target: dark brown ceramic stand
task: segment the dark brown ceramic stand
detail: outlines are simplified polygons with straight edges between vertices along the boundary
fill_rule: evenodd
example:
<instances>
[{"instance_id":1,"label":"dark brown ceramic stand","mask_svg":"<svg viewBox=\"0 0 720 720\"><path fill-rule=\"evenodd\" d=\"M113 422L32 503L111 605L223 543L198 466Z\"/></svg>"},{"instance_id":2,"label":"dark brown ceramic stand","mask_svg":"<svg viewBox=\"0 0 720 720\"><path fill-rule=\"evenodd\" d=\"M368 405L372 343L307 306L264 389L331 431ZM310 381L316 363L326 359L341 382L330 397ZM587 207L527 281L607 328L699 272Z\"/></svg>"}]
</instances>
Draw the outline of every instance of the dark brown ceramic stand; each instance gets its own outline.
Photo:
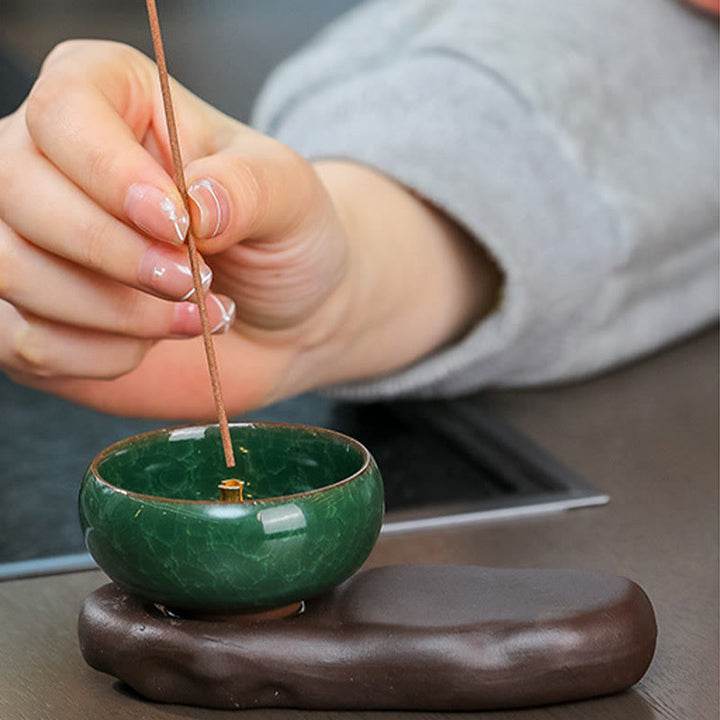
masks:
<instances>
[{"instance_id":1,"label":"dark brown ceramic stand","mask_svg":"<svg viewBox=\"0 0 720 720\"><path fill-rule=\"evenodd\" d=\"M223 622L172 618L110 584L86 597L79 619L80 646L89 665L119 678L151 700L219 708L252 708L474 710L519 707L582 699L620 691L639 681L651 662L656 642L656 626L652 606L642 589L628 579L569 570L513 570L462 566L408 565L377 568L359 573L326 596L308 601L303 614L279 620Z\"/></svg>"}]
</instances>

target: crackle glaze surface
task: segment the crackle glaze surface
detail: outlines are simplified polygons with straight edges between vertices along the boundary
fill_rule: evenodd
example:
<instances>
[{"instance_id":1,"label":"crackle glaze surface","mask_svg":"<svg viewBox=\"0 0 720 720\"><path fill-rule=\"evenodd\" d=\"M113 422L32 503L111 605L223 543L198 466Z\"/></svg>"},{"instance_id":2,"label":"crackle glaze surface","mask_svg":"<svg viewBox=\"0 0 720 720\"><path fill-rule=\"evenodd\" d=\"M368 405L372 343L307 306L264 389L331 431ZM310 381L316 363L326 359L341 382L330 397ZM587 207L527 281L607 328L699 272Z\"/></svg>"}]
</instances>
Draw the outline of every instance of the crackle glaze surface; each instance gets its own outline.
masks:
<instances>
[{"instance_id":1,"label":"crackle glaze surface","mask_svg":"<svg viewBox=\"0 0 720 720\"><path fill-rule=\"evenodd\" d=\"M108 448L93 461L82 482L79 500L80 517L87 547L102 569L121 587L173 609L200 612L240 612L280 606L308 598L337 585L358 569L372 549L380 530L383 507L382 481L374 460L358 442L332 432L308 427L259 423L231 425L231 433L238 466L230 472L223 463L217 426L164 430L128 439ZM219 503L217 484L231 476L246 481L245 503Z\"/></svg>"}]
</instances>

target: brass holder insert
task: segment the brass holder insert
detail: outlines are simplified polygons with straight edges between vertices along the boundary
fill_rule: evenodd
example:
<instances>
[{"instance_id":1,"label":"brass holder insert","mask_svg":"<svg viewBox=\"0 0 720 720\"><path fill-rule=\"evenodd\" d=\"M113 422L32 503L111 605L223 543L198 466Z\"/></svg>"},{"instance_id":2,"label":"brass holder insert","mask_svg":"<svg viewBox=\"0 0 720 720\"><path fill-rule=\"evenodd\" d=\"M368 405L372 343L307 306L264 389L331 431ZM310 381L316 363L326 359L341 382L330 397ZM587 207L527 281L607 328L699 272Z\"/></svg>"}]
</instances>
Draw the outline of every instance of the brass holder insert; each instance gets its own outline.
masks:
<instances>
[{"instance_id":1,"label":"brass holder insert","mask_svg":"<svg viewBox=\"0 0 720 720\"><path fill-rule=\"evenodd\" d=\"M221 482L218 486L220 493L220 498L221 502L239 503L243 502L243 490L246 482L236 479L228 479Z\"/></svg>"},{"instance_id":2,"label":"brass holder insert","mask_svg":"<svg viewBox=\"0 0 720 720\"><path fill-rule=\"evenodd\" d=\"M245 613L225 613L221 614L187 611L177 614L165 607L154 603L154 607L164 616L169 618L199 620L214 622L222 622L236 625L248 622L260 622L276 620L302 615L305 610L305 601L299 601L282 607Z\"/></svg>"}]
</instances>

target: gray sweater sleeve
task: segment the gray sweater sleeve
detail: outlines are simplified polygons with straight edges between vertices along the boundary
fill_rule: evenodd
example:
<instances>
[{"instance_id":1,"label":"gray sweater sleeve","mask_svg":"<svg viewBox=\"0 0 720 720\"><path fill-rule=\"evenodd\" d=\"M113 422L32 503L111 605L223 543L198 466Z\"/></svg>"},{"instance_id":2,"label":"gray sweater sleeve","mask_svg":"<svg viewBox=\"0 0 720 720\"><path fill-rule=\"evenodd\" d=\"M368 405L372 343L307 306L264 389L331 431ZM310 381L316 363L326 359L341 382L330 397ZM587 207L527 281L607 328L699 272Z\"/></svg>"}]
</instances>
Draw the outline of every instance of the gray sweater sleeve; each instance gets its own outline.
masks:
<instances>
[{"instance_id":1,"label":"gray sweater sleeve","mask_svg":"<svg viewBox=\"0 0 720 720\"><path fill-rule=\"evenodd\" d=\"M486 386L512 386L578 378L650 351L711 321L717 314L718 224L718 34L715 23L671 0L378 0L363 5L328 28L314 43L277 69L260 97L253 123L310 158L346 158L374 167L417 192L448 213L490 251L505 273L501 305L463 338L397 373L332 389L346 398L455 395Z\"/></svg>"}]
</instances>

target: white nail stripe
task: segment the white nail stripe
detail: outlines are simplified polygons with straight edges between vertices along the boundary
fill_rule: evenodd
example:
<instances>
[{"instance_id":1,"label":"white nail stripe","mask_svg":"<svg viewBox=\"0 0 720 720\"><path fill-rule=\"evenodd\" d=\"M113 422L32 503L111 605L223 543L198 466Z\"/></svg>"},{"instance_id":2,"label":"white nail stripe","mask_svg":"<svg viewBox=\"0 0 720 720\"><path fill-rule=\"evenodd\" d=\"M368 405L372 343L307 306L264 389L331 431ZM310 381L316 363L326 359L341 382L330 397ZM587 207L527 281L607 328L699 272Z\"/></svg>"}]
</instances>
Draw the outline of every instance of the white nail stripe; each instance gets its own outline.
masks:
<instances>
[{"instance_id":1,"label":"white nail stripe","mask_svg":"<svg viewBox=\"0 0 720 720\"><path fill-rule=\"evenodd\" d=\"M205 267L207 268L201 269L201 284L206 294L210 287L212 280L213 275L212 271L209 267ZM179 301L187 301L193 296L195 292L195 288L193 286Z\"/></svg>"},{"instance_id":2,"label":"white nail stripe","mask_svg":"<svg viewBox=\"0 0 720 720\"><path fill-rule=\"evenodd\" d=\"M203 288L206 293L209 289L212 281L213 275L212 270L208 267L206 267L205 270L201 269L201 283ZM205 272L205 274L202 273Z\"/></svg>"},{"instance_id":3,"label":"white nail stripe","mask_svg":"<svg viewBox=\"0 0 720 720\"><path fill-rule=\"evenodd\" d=\"M181 229L180 224L179 222L175 222L174 225L175 230L179 240L184 243L186 232Z\"/></svg>"},{"instance_id":4,"label":"white nail stripe","mask_svg":"<svg viewBox=\"0 0 720 720\"><path fill-rule=\"evenodd\" d=\"M216 205L217 213L217 220L216 225L211 236L212 238L216 235L221 224L222 216L222 208L219 199L213 189L212 183L207 180L200 180L195 183L193 187L203 187L210 193Z\"/></svg>"},{"instance_id":5,"label":"white nail stripe","mask_svg":"<svg viewBox=\"0 0 720 720\"><path fill-rule=\"evenodd\" d=\"M209 297L215 301L221 310L222 316L221 320L210 332L215 333L222 329L229 329L233 316L234 302L229 310L223 304L217 296L213 295Z\"/></svg>"}]
</instances>

